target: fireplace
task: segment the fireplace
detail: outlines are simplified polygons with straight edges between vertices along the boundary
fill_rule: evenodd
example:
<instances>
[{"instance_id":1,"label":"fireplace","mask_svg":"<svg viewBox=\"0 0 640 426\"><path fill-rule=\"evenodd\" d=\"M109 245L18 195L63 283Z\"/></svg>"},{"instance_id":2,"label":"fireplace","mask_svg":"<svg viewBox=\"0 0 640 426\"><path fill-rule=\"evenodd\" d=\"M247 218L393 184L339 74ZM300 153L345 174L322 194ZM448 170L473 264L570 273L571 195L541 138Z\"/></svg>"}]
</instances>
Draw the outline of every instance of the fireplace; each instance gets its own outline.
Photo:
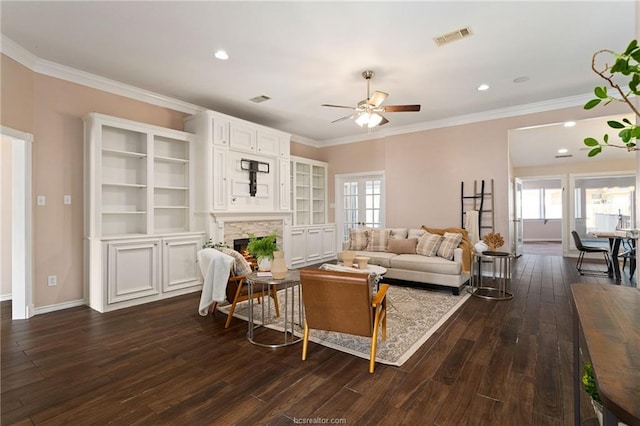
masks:
<instances>
[{"instance_id":1,"label":"fireplace","mask_svg":"<svg viewBox=\"0 0 640 426\"><path fill-rule=\"evenodd\" d=\"M233 240L233 249L238 252L242 254L242 255L248 262L254 270L257 269L257 260L253 256L248 253L247 248L248 244L250 240L249 238L238 238ZM256 239L261 239L264 237L256 237Z\"/></svg>"}]
</instances>

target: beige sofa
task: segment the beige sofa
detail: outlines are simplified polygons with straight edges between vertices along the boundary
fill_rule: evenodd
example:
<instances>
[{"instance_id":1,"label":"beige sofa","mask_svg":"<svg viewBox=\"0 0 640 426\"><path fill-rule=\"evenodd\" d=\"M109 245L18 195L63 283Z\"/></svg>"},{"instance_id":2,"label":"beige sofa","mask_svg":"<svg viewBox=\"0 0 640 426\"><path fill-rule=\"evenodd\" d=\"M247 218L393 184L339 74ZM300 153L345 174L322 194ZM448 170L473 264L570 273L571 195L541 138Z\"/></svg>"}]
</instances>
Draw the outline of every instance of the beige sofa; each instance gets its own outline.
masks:
<instances>
[{"instance_id":1,"label":"beige sofa","mask_svg":"<svg viewBox=\"0 0 640 426\"><path fill-rule=\"evenodd\" d=\"M384 277L394 279L450 287L454 295L458 295L460 289L468 282L470 275L471 246L468 240L466 230L458 228L452 228L440 229L424 227L419 229L396 228L376 229L359 229L350 231L350 240L343 243L343 250L355 251L357 256L365 256L370 258L369 263L385 267L387 271ZM342 253L337 257L342 261ZM459 233L459 244L456 236Z\"/></svg>"}]
</instances>

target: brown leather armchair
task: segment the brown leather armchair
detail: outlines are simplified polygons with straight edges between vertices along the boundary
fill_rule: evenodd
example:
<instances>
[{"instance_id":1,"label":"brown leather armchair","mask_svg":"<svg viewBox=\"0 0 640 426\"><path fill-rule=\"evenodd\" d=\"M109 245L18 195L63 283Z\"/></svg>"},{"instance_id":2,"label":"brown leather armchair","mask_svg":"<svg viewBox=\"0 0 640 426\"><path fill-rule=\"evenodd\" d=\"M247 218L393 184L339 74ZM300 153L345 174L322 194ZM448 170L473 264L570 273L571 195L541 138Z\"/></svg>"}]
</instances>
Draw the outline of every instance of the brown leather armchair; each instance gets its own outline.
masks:
<instances>
[{"instance_id":1,"label":"brown leather armchair","mask_svg":"<svg viewBox=\"0 0 640 426\"><path fill-rule=\"evenodd\" d=\"M371 344L369 372L374 373L378 331L382 327L382 339L386 340L386 293L389 286L385 284L381 285L374 297L372 291L376 282L367 274L309 269L302 269L300 275L300 280L302 288L302 295L305 311L305 319L302 355L302 360L306 359L310 329L325 330L357 335L371 338Z\"/></svg>"}]
</instances>

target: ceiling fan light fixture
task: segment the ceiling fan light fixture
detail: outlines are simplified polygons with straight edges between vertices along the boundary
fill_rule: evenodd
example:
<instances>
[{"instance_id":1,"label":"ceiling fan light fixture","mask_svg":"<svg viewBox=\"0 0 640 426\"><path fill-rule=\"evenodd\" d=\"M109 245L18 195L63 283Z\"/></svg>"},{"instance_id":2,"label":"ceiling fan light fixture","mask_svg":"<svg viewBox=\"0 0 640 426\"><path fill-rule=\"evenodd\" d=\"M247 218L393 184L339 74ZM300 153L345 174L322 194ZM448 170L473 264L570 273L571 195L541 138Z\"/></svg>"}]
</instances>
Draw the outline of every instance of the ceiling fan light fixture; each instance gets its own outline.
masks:
<instances>
[{"instance_id":1,"label":"ceiling fan light fixture","mask_svg":"<svg viewBox=\"0 0 640 426\"><path fill-rule=\"evenodd\" d=\"M369 122L370 118L370 114L368 112L364 112L360 114L355 121L360 127L362 127Z\"/></svg>"},{"instance_id":2,"label":"ceiling fan light fixture","mask_svg":"<svg viewBox=\"0 0 640 426\"><path fill-rule=\"evenodd\" d=\"M372 113L369 118L368 123L368 127L371 128L377 126L381 122L383 117L380 115L376 113Z\"/></svg>"}]
</instances>

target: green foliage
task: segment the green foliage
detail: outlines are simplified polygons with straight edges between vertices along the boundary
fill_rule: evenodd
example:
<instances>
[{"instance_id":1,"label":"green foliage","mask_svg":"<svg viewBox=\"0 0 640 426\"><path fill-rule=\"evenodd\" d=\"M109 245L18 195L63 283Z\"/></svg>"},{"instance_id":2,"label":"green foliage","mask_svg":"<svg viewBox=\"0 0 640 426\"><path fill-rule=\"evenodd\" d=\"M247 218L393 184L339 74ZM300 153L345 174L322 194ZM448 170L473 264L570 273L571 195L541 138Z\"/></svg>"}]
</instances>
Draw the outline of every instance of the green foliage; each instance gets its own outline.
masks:
<instances>
[{"instance_id":1,"label":"green foliage","mask_svg":"<svg viewBox=\"0 0 640 426\"><path fill-rule=\"evenodd\" d=\"M592 365L588 361L584 365L584 372L582 378L582 382L585 388L586 393L595 401L602 404L601 400L598 393Z\"/></svg>"},{"instance_id":2,"label":"green foliage","mask_svg":"<svg viewBox=\"0 0 640 426\"><path fill-rule=\"evenodd\" d=\"M224 248L228 248L230 247L226 244L222 242L220 242L214 243L212 238L211 237L208 241L203 244L202 248L212 248L217 249Z\"/></svg>"},{"instance_id":3,"label":"green foliage","mask_svg":"<svg viewBox=\"0 0 640 426\"><path fill-rule=\"evenodd\" d=\"M594 88L595 98L590 100L584 105L584 109L589 110L601 104L605 106L612 102L625 102L640 120L640 115L629 97L640 95L638 88L640 84L640 47L634 38L629 44L624 52L618 53L608 50L602 50L593 54L592 68L598 75L608 82L610 87L616 90L617 95L609 94L607 86L599 86ZM630 151L635 151L638 138L640 138L640 127L626 118L621 121L610 120L606 123L611 129L619 130L618 135L624 145L609 144L609 137L606 133L601 142L591 137L584 139L584 143L590 150L587 157L593 157L601 153L603 147L613 147L624 148ZM612 55L615 61L611 68L608 64L602 69L596 69L596 57L601 54ZM624 75L625 82L628 86L627 92L613 79Z\"/></svg>"},{"instance_id":4,"label":"green foliage","mask_svg":"<svg viewBox=\"0 0 640 426\"><path fill-rule=\"evenodd\" d=\"M273 260L273 252L278 250L278 247L276 243L277 239L277 235L274 233L271 234L258 239L254 234L249 234L249 242L247 246L247 251L253 256L257 259L260 259L266 257Z\"/></svg>"}]
</instances>

